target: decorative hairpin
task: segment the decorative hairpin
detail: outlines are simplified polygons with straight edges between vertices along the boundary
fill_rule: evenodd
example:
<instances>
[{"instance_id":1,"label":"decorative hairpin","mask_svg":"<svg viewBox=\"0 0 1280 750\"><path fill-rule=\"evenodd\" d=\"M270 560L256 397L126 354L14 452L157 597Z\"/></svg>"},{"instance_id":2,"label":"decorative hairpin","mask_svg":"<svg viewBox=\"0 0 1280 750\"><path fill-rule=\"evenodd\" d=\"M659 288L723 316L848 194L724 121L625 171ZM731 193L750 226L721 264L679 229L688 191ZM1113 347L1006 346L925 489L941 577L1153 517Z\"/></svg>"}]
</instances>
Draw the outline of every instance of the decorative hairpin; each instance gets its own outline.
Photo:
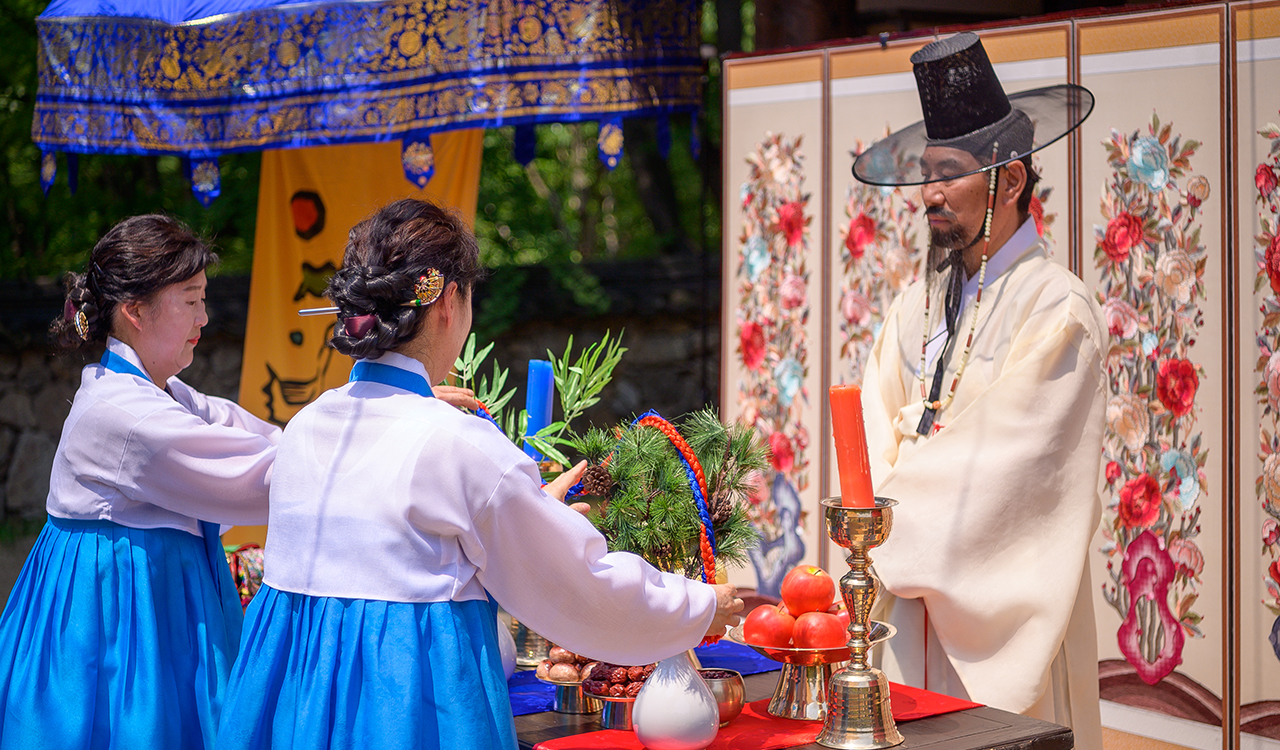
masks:
<instances>
[{"instance_id":1,"label":"decorative hairpin","mask_svg":"<svg viewBox=\"0 0 1280 750\"><path fill-rule=\"evenodd\" d=\"M87 316L82 310L78 310L72 300L66 299L64 302L63 317L65 321L73 323L75 330L82 340L88 341L89 331L89 322Z\"/></svg>"},{"instance_id":2,"label":"decorative hairpin","mask_svg":"<svg viewBox=\"0 0 1280 750\"><path fill-rule=\"evenodd\" d=\"M88 341L89 337L89 321L86 314L83 310L78 310L75 314L73 319L75 330L82 340Z\"/></svg>"},{"instance_id":3,"label":"decorative hairpin","mask_svg":"<svg viewBox=\"0 0 1280 750\"><path fill-rule=\"evenodd\" d=\"M426 272L417 279L414 286L415 298L401 304L401 306L422 308L433 304L440 296L444 288L444 276L438 269L428 268ZM369 314L345 319L348 335L360 336L364 333L353 333L354 330L368 331L372 326L375 315ZM298 310L299 316L313 316L339 313L338 306Z\"/></svg>"},{"instance_id":4,"label":"decorative hairpin","mask_svg":"<svg viewBox=\"0 0 1280 750\"><path fill-rule=\"evenodd\" d=\"M405 303L404 306L423 307L428 306L438 299L443 290L444 280L442 273L434 268L428 268L426 274L419 277L415 284L415 299Z\"/></svg>"}]
</instances>

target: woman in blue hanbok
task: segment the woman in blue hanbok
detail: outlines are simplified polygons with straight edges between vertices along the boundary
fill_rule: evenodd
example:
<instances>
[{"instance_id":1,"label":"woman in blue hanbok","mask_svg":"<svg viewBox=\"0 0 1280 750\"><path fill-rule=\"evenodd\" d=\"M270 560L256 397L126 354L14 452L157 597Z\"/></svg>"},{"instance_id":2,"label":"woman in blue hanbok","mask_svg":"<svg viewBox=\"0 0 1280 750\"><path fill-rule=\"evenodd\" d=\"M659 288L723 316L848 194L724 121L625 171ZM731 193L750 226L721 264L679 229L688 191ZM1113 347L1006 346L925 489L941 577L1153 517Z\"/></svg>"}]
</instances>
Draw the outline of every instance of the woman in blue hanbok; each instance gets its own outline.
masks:
<instances>
[{"instance_id":1,"label":"woman in blue hanbok","mask_svg":"<svg viewBox=\"0 0 1280 750\"><path fill-rule=\"evenodd\" d=\"M515 750L516 738L496 634L495 601L532 629L570 650L620 664L646 664L694 647L709 633L721 634L743 606L731 585L712 586L654 569L636 555L608 552L605 540L584 517L561 502L581 471L581 465L542 490L538 467L492 424L434 398L431 384L444 380L467 337L471 320L469 294L481 271L474 236L456 216L427 202L402 199L353 228L342 265L326 293L342 312L332 345L358 359L348 384L325 393L294 416L283 436L272 483L264 585L248 608L240 655L232 673L218 744L220 749L263 748L426 748Z\"/></svg>"},{"instance_id":2,"label":"woman in blue hanbok","mask_svg":"<svg viewBox=\"0 0 1280 750\"><path fill-rule=\"evenodd\" d=\"M51 334L65 350L106 343L102 361L86 366L55 454L47 503L48 519L12 591L0 620L0 749L9 750L44 748L212 748L228 673L235 657L243 616L218 535L219 524L260 524L266 521L269 482L280 430L224 399L205 396L175 377L189 364L205 323L205 267L217 260L209 246L174 219L153 215L129 218L114 227L95 245L85 274L70 274L64 315L51 326Z\"/></svg>"}]
</instances>

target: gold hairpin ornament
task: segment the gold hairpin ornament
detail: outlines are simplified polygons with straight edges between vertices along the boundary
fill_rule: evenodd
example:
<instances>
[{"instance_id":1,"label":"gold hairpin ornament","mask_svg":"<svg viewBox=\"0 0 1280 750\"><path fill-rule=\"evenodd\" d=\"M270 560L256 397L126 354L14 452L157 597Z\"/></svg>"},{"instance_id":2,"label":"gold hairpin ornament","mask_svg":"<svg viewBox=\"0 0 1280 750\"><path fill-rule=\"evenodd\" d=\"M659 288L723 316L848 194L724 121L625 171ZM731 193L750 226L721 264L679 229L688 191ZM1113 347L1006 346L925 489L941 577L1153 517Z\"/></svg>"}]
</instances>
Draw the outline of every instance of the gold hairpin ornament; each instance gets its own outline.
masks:
<instances>
[{"instance_id":1,"label":"gold hairpin ornament","mask_svg":"<svg viewBox=\"0 0 1280 750\"><path fill-rule=\"evenodd\" d=\"M430 305L438 299L444 289L444 278L442 273L434 268L428 268L426 273L418 278L414 286L415 298L401 304L401 306L412 307L425 307ZM339 312L339 307L323 307L299 310L298 315L303 316L314 316L335 314Z\"/></svg>"},{"instance_id":2,"label":"gold hairpin ornament","mask_svg":"<svg viewBox=\"0 0 1280 750\"><path fill-rule=\"evenodd\" d=\"M441 272L434 268L429 268L425 274L419 277L415 284L415 299L405 303L404 306L423 307L428 306L438 299L443 290L444 284L444 278Z\"/></svg>"},{"instance_id":3,"label":"gold hairpin ornament","mask_svg":"<svg viewBox=\"0 0 1280 750\"><path fill-rule=\"evenodd\" d=\"M87 341L89 337L89 322L87 316L83 310L79 310L74 314L73 321L75 329L82 340Z\"/></svg>"}]
</instances>

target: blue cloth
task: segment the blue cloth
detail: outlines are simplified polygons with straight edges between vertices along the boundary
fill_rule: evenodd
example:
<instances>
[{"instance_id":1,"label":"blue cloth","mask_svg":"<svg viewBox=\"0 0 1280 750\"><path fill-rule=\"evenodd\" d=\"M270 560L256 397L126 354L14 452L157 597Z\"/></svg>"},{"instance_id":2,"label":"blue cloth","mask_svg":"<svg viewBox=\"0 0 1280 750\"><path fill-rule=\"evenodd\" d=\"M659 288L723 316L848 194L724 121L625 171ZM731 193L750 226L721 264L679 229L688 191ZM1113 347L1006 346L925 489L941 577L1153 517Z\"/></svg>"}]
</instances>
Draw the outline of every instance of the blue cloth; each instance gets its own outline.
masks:
<instances>
[{"instance_id":1,"label":"blue cloth","mask_svg":"<svg viewBox=\"0 0 1280 750\"><path fill-rule=\"evenodd\" d=\"M538 680L533 670L517 671L507 682L513 716L518 716L535 713L539 713L552 710L555 688L551 685Z\"/></svg>"},{"instance_id":2,"label":"blue cloth","mask_svg":"<svg viewBox=\"0 0 1280 750\"><path fill-rule=\"evenodd\" d=\"M240 603L240 598L230 571L222 545L219 525L209 521L198 521L203 538L208 563L218 599L221 603L225 629L229 636L229 642L233 648L238 644L243 615ZM131 374L150 382L150 378L140 369L123 357L108 349L104 353L100 363L107 369L118 373Z\"/></svg>"},{"instance_id":3,"label":"blue cloth","mask_svg":"<svg viewBox=\"0 0 1280 750\"><path fill-rule=\"evenodd\" d=\"M745 676L764 672L780 670L782 664L761 655L749 647L733 642L723 640L714 645L697 647L695 653L703 668L736 670ZM553 685L537 680L533 671L522 671L515 674L507 681L513 715L518 716L552 710L555 689Z\"/></svg>"},{"instance_id":4,"label":"blue cloth","mask_svg":"<svg viewBox=\"0 0 1280 750\"><path fill-rule=\"evenodd\" d=\"M515 749L516 737L497 640L496 606L490 601L412 603L318 597L282 591L263 585L248 608L240 655L231 675L218 742L220 750L269 747L278 750L310 748L444 748L455 750Z\"/></svg>"},{"instance_id":5,"label":"blue cloth","mask_svg":"<svg viewBox=\"0 0 1280 750\"><path fill-rule=\"evenodd\" d=\"M406 390L428 398L433 397L433 393L426 379L415 373L396 367L369 361L357 361L353 367L349 377L349 382L365 381L370 382L376 382Z\"/></svg>"},{"instance_id":6,"label":"blue cloth","mask_svg":"<svg viewBox=\"0 0 1280 750\"><path fill-rule=\"evenodd\" d=\"M104 521L67 520L50 516L22 570L0 619L0 746L3 750L55 748L212 748L227 674L234 660L237 633L229 632L225 605L213 577L204 540L178 529L136 529Z\"/></svg>"},{"instance_id":7,"label":"blue cloth","mask_svg":"<svg viewBox=\"0 0 1280 750\"><path fill-rule=\"evenodd\" d=\"M782 666L780 662L770 659L747 646L727 640L722 640L715 644L696 648L695 652L703 668L714 669L726 669L740 672L744 676L771 671L780 670Z\"/></svg>"}]
</instances>

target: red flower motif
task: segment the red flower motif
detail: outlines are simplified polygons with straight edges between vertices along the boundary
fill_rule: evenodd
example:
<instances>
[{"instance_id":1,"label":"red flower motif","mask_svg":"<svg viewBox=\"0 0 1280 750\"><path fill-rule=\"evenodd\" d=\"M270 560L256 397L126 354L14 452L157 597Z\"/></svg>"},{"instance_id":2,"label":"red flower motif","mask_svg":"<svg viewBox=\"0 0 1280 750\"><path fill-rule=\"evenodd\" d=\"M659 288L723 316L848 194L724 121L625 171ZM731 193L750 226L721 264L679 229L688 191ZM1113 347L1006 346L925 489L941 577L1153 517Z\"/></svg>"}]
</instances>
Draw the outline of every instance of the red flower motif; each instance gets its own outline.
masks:
<instances>
[{"instance_id":1,"label":"red flower motif","mask_svg":"<svg viewBox=\"0 0 1280 750\"><path fill-rule=\"evenodd\" d=\"M740 329L740 349L744 365L750 370L757 370L763 362L765 357L765 340L763 331L760 325L753 321L746 321Z\"/></svg>"},{"instance_id":2,"label":"red flower motif","mask_svg":"<svg viewBox=\"0 0 1280 750\"><path fill-rule=\"evenodd\" d=\"M1162 500L1158 482L1146 472L1129 481L1121 488L1118 510L1119 519L1126 528L1142 528L1150 526L1158 520Z\"/></svg>"},{"instance_id":3,"label":"red flower motif","mask_svg":"<svg viewBox=\"0 0 1280 750\"><path fill-rule=\"evenodd\" d=\"M1280 294L1280 235L1272 238L1265 252L1265 268L1271 288L1276 294Z\"/></svg>"},{"instance_id":4,"label":"red flower motif","mask_svg":"<svg viewBox=\"0 0 1280 750\"><path fill-rule=\"evenodd\" d=\"M777 209L778 217L778 227L785 235L789 246L794 247L801 243L807 222L804 216L803 205L799 202L784 203Z\"/></svg>"},{"instance_id":5,"label":"red flower motif","mask_svg":"<svg viewBox=\"0 0 1280 750\"><path fill-rule=\"evenodd\" d=\"M1156 394L1161 403L1176 416L1182 417L1192 410L1198 385L1198 377L1195 366L1189 361L1175 358L1163 361L1160 365L1157 376Z\"/></svg>"},{"instance_id":6,"label":"red flower motif","mask_svg":"<svg viewBox=\"0 0 1280 750\"><path fill-rule=\"evenodd\" d=\"M1277 185L1277 175L1269 164L1259 164L1255 173L1255 184L1262 197L1268 197L1275 189Z\"/></svg>"},{"instance_id":7,"label":"red flower motif","mask_svg":"<svg viewBox=\"0 0 1280 750\"><path fill-rule=\"evenodd\" d=\"M1273 580L1280 584L1280 560L1273 561L1269 567L1268 572Z\"/></svg>"},{"instance_id":8,"label":"red flower motif","mask_svg":"<svg viewBox=\"0 0 1280 750\"><path fill-rule=\"evenodd\" d=\"M781 432L774 432L769 439L772 466L777 472L786 473L794 467L794 453L790 440Z\"/></svg>"},{"instance_id":9,"label":"red flower motif","mask_svg":"<svg viewBox=\"0 0 1280 750\"><path fill-rule=\"evenodd\" d=\"M866 247L874 241L876 232L875 222L864 212L860 212L858 216L851 222L845 242L845 246L849 251L854 260L860 259L864 255Z\"/></svg>"},{"instance_id":10,"label":"red flower motif","mask_svg":"<svg viewBox=\"0 0 1280 750\"><path fill-rule=\"evenodd\" d=\"M1130 249L1142 243L1144 235L1142 220L1127 212L1122 212L1108 223L1102 245L1104 252L1115 262L1119 263L1128 259Z\"/></svg>"},{"instance_id":11,"label":"red flower motif","mask_svg":"<svg viewBox=\"0 0 1280 750\"><path fill-rule=\"evenodd\" d=\"M1106 467L1106 478L1108 485L1113 484L1122 474L1121 466L1116 461L1110 461Z\"/></svg>"},{"instance_id":12,"label":"red flower motif","mask_svg":"<svg viewBox=\"0 0 1280 750\"><path fill-rule=\"evenodd\" d=\"M1034 221L1038 235L1044 237L1044 208L1042 203L1037 196L1032 195L1029 205L1029 212Z\"/></svg>"}]
</instances>

